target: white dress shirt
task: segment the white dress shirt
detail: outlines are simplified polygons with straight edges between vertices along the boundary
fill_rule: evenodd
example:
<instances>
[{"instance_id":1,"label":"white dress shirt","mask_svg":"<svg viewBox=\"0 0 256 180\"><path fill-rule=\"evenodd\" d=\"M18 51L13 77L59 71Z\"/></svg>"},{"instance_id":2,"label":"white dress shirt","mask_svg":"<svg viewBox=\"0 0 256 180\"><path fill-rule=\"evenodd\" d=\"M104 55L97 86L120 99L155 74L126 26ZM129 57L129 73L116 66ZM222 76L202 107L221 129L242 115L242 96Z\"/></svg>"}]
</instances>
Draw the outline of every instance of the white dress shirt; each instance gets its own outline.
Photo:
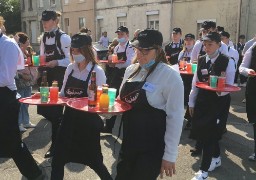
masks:
<instances>
[{"instance_id":1,"label":"white dress shirt","mask_svg":"<svg viewBox=\"0 0 256 180\"><path fill-rule=\"evenodd\" d=\"M242 55L245 55L246 51L256 42L256 38L254 38L245 43L244 50L243 48Z\"/></svg>"},{"instance_id":2,"label":"white dress shirt","mask_svg":"<svg viewBox=\"0 0 256 180\"><path fill-rule=\"evenodd\" d=\"M127 46L126 53L127 59L125 63L119 64L117 64L114 66L120 69L123 68L127 68L130 64L131 66L131 63L135 55L135 51L134 51L133 47L130 46L130 42L129 41L123 45L120 44L120 43L114 48L114 52L115 54L117 53L124 52L126 47L127 43L129 43L128 48Z\"/></svg>"},{"instance_id":3,"label":"white dress shirt","mask_svg":"<svg viewBox=\"0 0 256 180\"><path fill-rule=\"evenodd\" d=\"M164 154L163 159L171 162L175 162L177 157L178 151L178 146L182 129L183 121L184 117L184 103L183 105L184 97L184 88L182 80L179 73L174 70L168 65L163 63L159 63L154 71L149 76L146 81L154 86L153 92L146 91L146 96L149 103L152 107L163 110L167 113L166 120L166 130L164 139L165 141L165 150ZM121 91L123 85L129 77L135 70L138 66L138 63L130 65L126 70L123 81L121 85L120 90ZM142 70L133 78L129 81L135 82L133 81L143 81L146 76L148 71L144 69L140 69Z\"/></svg>"},{"instance_id":4,"label":"white dress shirt","mask_svg":"<svg viewBox=\"0 0 256 180\"><path fill-rule=\"evenodd\" d=\"M72 70L74 70L72 76L72 77L76 78L80 80L86 81L87 78L92 67L92 62L89 62L85 69L81 71L79 70L78 65L77 63L70 63L65 72L64 78L63 80L63 84L60 92L60 96L65 96L64 91L67 81L68 78ZM94 69L92 70L96 72L96 84L97 86L101 86L104 84L106 84L106 78L104 70L99 66L97 65L95 65ZM91 80L90 78L88 85L89 83L90 85Z\"/></svg>"},{"instance_id":5,"label":"white dress shirt","mask_svg":"<svg viewBox=\"0 0 256 180\"><path fill-rule=\"evenodd\" d=\"M70 50L71 40L70 36L66 34L62 34L60 38L61 48L65 56L65 58L63 59L56 59L58 62L58 66L67 67L70 63ZM46 37L46 41L45 44L50 45L55 44L55 38L56 36L52 37L49 37L51 38ZM42 37L40 47L40 55L44 55L45 47L43 41L43 35ZM58 49L57 43L56 45L57 49Z\"/></svg>"},{"instance_id":6,"label":"white dress shirt","mask_svg":"<svg viewBox=\"0 0 256 180\"><path fill-rule=\"evenodd\" d=\"M255 48L256 44L255 42L245 53L243 59L243 60L239 68L239 72L243 75L247 77L249 72L249 71L253 70L254 71L253 69L250 69L251 60L252 56L252 50L254 46Z\"/></svg>"},{"instance_id":7,"label":"white dress shirt","mask_svg":"<svg viewBox=\"0 0 256 180\"><path fill-rule=\"evenodd\" d=\"M195 44L191 54L191 61L197 61L198 59L199 54L203 45L203 41L197 41L196 44ZM219 48L219 52L227 56L229 56L228 50L228 46L222 42L221 43L221 47ZM204 51L204 46L203 49Z\"/></svg>"},{"instance_id":8,"label":"white dress shirt","mask_svg":"<svg viewBox=\"0 0 256 180\"><path fill-rule=\"evenodd\" d=\"M196 98L198 94L199 89L196 86L196 82L199 82L198 78L197 73L194 73L193 79L192 82L192 88L189 97L189 101L188 103L189 107L193 107L195 106ZM226 69L226 84L233 85L234 83L234 79L236 70L235 68L235 64L234 60L230 59L228 65ZM215 93L219 96L223 96L228 94L228 92L224 92L218 93L217 92ZM218 56L212 59L211 60L212 65L218 57ZM207 56L206 60L206 64L209 60Z\"/></svg>"},{"instance_id":9,"label":"white dress shirt","mask_svg":"<svg viewBox=\"0 0 256 180\"><path fill-rule=\"evenodd\" d=\"M229 52L229 56L230 58L234 58L236 64L236 68L237 68L237 64L239 59L239 54L237 50L231 47L230 47L228 51Z\"/></svg>"},{"instance_id":10,"label":"white dress shirt","mask_svg":"<svg viewBox=\"0 0 256 180\"><path fill-rule=\"evenodd\" d=\"M16 74L17 70L17 66L18 60L20 53L19 48L15 42L10 38L3 34L3 35L0 39L0 87L7 87L11 90L17 90L17 89L14 78Z\"/></svg>"},{"instance_id":11,"label":"white dress shirt","mask_svg":"<svg viewBox=\"0 0 256 180\"><path fill-rule=\"evenodd\" d=\"M178 60L178 61L182 60L183 57L190 57L190 62L192 62L191 56L192 54L192 50L189 51L185 50L186 51L182 51L179 53Z\"/></svg>"}]
</instances>

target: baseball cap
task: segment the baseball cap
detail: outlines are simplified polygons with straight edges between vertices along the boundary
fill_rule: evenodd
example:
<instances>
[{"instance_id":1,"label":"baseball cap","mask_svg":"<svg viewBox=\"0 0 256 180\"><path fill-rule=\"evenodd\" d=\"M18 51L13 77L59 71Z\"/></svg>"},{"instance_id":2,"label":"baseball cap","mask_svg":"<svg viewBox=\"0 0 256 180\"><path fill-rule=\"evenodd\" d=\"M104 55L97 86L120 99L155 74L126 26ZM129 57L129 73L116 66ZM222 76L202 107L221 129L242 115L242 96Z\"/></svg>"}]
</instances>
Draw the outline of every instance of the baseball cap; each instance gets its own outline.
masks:
<instances>
[{"instance_id":1,"label":"baseball cap","mask_svg":"<svg viewBox=\"0 0 256 180\"><path fill-rule=\"evenodd\" d=\"M202 38L203 41L214 41L218 43L221 42L221 38L219 33L215 32L211 32L207 34L206 33L205 37Z\"/></svg>"},{"instance_id":2,"label":"baseball cap","mask_svg":"<svg viewBox=\"0 0 256 180\"><path fill-rule=\"evenodd\" d=\"M220 35L225 37L230 38L230 34L229 33L225 31L222 31L221 30Z\"/></svg>"},{"instance_id":3,"label":"baseball cap","mask_svg":"<svg viewBox=\"0 0 256 180\"><path fill-rule=\"evenodd\" d=\"M194 35L190 33L189 33L185 35L185 39L188 38L195 39L195 35Z\"/></svg>"},{"instance_id":4,"label":"baseball cap","mask_svg":"<svg viewBox=\"0 0 256 180\"><path fill-rule=\"evenodd\" d=\"M182 33L181 29L176 27L177 28L173 28L173 32L171 33Z\"/></svg>"},{"instance_id":5,"label":"baseball cap","mask_svg":"<svg viewBox=\"0 0 256 180\"><path fill-rule=\"evenodd\" d=\"M86 45L92 45L92 40L90 36L86 33L79 33L74 35L73 35L71 39L71 47L74 48L80 48Z\"/></svg>"},{"instance_id":6,"label":"baseball cap","mask_svg":"<svg viewBox=\"0 0 256 180\"><path fill-rule=\"evenodd\" d=\"M46 21L48 21L52 19L53 20L55 20L57 18L57 14L56 11L48 10L46 10L42 12L42 16L41 20Z\"/></svg>"},{"instance_id":7,"label":"baseball cap","mask_svg":"<svg viewBox=\"0 0 256 180\"><path fill-rule=\"evenodd\" d=\"M133 47L147 49L147 48L151 48L155 46L162 46L163 41L163 37L161 33L157 30L149 29L148 29L141 31L138 35L137 40L136 40L131 44Z\"/></svg>"},{"instance_id":8,"label":"baseball cap","mask_svg":"<svg viewBox=\"0 0 256 180\"><path fill-rule=\"evenodd\" d=\"M119 26L121 27L118 27L117 31L114 33L122 32L129 33L129 32L128 28L124 26Z\"/></svg>"},{"instance_id":9,"label":"baseball cap","mask_svg":"<svg viewBox=\"0 0 256 180\"><path fill-rule=\"evenodd\" d=\"M207 30L211 28L216 28L216 23L212 21L204 21L201 26L203 28L206 30Z\"/></svg>"},{"instance_id":10,"label":"baseball cap","mask_svg":"<svg viewBox=\"0 0 256 180\"><path fill-rule=\"evenodd\" d=\"M245 35L241 35L240 34L239 39L245 39Z\"/></svg>"}]
</instances>

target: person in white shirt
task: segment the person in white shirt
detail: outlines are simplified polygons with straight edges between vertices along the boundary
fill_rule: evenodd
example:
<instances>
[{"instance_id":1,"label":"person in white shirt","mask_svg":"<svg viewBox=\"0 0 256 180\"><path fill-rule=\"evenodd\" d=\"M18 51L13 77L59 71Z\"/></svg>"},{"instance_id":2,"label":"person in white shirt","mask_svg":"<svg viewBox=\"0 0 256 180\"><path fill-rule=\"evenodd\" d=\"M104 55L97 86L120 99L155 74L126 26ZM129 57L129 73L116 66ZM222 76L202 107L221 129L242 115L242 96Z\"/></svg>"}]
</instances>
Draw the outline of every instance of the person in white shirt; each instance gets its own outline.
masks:
<instances>
[{"instance_id":1,"label":"person in white shirt","mask_svg":"<svg viewBox=\"0 0 256 180\"><path fill-rule=\"evenodd\" d=\"M100 37L99 44L100 44L105 47L107 48L109 45L109 38L107 37L107 33L105 30L102 34L101 39Z\"/></svg>"},{"instance_id":2,"label":"person in white shirt","mask_svg":"<svg viewBox=\"0 0 256 180\"><path fill-rule=\"evenodd\" d=\"M255 36L250 40L246 42L242 52L242 53L244 56L246 52L256 41L256 33Z\"/></svg>"},{"instance_id":3,"label":"person in white shirt","mask_svg":"<svg viewBox=\"0 0 256 180\"><path fill-rule=\"evenodd\" d=\"M204 51L203 41L197 41L195 45L194 46L191 56L192 61L196 62L199 57L205 55L205 49ZM212 21L206 21L202 23L202 29L203 27L202 33L202 37L204 37L207 33L212 32L216 32L216 23ZM218 51L227 56L229 56L228 50L228 46L226 44L222 43L219 49L220 50Z\"/></svg>"},{"instance_id":4,"label":"person in white shirt","mask_svg":"<svg viewBox=\"0 0 256 180\"><path fill-rule=\"evenodd\" d=\"M40 51L40 55L45 55L46 59L46 63L45 67L38 67L39 75L44 71L48 72L47 73L47 81L49 86L51 86L53 81L58 81L59 90L62 86L63 79L64 77L65 71L70 62L69 58L70 56L70 44L71 40L69 35L64 32L58 27L60 19L61 14L58 12L50 10L46 10L42 12L42 19L41 17L43 27L45 32L41 40ZM37 113L44 117L52 123L52 144L51 146L45 155L45 158L48 158L52 156L52 152L57 134L57 131L61 121L63 110L63 106L59 106L47 107L37 106ZM42 85L41 84L42 78L41 76L38 80L38 86Z\"/></svg>"},{"instance_id":5,"label":"person in white shirt","mask_svg":"<svg viewBox=\"0 0 256 180\"><path fill-rule=\"evenodd\" d=\"M124 75L125 69L131 64L135 54L134 50L131 46L129 40L129 32L128 28L124 26L120 26L115 33L117 34L119 44L114 48L114 54L116 54L118 58L118 60L122 60L126 62L118 64L108 63L110 64L108 64L110 68L108 69L109 73L107 79L107 84L109 84L109 87L118 89L117 90L117 97L118 95L119 89ZM103 130L102 132L107 133L112 133L112 129L114 126L116 116L114 116L109 119L106 120L106 125Z\"/></svg>"},{"instance_id":6,"label":"person in white shirt","mask_svg":"<svg viewBox=\"0 0 256 180\"><path fill-rule=\"evenodd\" d=\"M249 155L249 160L256 161L256 102L255 98L256 86L256 43L255 43L245 52L243 60L239 68L239 72L243 75L247 77L248 77L246 88L246 94L245 92L246 102L246 108L247 116L249 123L253 124L254 136L254 152L250 157Z\"/></svg>"},{"instance_id":7,"label":"person in white shirt","mask_svg":"<svg viewBox=\"0 0 256 180\"><path fill-rule=\"evenodd\" d=\"M163 40L162 34L156 30L148 29L140 32L137 40L132 43L135 48L136 54L135 63L127 68L120 89L120 99L132 105L132 110L123 113L122 119L123 125L123 139L119 156L119 160L117 164L117 173L116 180L147 179L156 179L160 175L162 178L164 173L168 176L175 174L175 163L178 152L178 146L182 128L183 120L183 95L184 87L180 76L178 72L171 68L161 47Z\"/></svg>"},{"instance_id":8,"label":"person in white shirt","mask_svg":"<svg viewBox=\"0 0 256 180\"><path fill-rule=\"evenodd\" d=\"M20 104L18 100L19 96L17 93L17 89L14 78L16 74L17 70L17 65L18 59L20 55L20 51L17 43L12 40L2 33L0 28L0 100L0 137L0 158L12 158L20 171L22 175L29 179L38 180L44 180L44 176L29 151L25 143L22 141L19 129L18 122L18 117L20 108Z\"/></svg>"},{"instance_id":9,"label":"person in white shirt","mask_svg":"<svg viewBox=\"0 0 256 180\"><path fill-rule=\"evenodd\" d=\"M70 162L81 163L88 166L96 172L101 179L112 180L112 178L109 173L103 162L103 158L100 145L100 131L103 127L103 122L98 114L81 111L66 107L64 113L63 120L60 127L53 158L52 161L52 165L51 180L58 180L63 179L64 173L64 168L65 164ZM68 66L64 76L63 87L62 85L60 96L71 98L89 97L92 95L88 88L92 79L91 77L92 73L96 73L96 85L101 86L106 83L106 77L103 69L98 64L93 53L92 40L88 34L84 33L74 34L71 43L71 57L72 63Z\"/></svg>"},{"instance_id":10,"label":"person in white shirt","mask_svg":"<svg viewBox=\"0 0 256 180\"><path fill-rule=\"evenodd\" d=\"M211 75L220 76L224 72L226 75L226 83L231 85L234 83L235 69L235 64L233 60L223 54L219 53L219 48L221 45L221 40L220 35L216 32L210 32L203 38L203 42L205 47L206 55L199 58L198 63L197 73L194 74L192 85L192 89L189 98L189 104L188 102L191 118L192 116L192 127L190 135L190 138L194 139L201 142L202 147L203 151L202 160L200 170L196 174L193 180L207 179L208 175L208 171L212 171L221 165L219 141L221 138L226 121L229 111L230 102L231 98L229 93L219 92L215 92L198 88L196 86L196 82L208 82L209 76Z\"/></svg>"},{"instance_id":11,"label":"person in white shirt","mask_svg":"<svg viewBox=\"0 0 256 180\"><path fill-rule=\"evenodd\" d=\"M237 50L235 49L233 48L235 47L229 46L230 39L229 41L230 35L228 32L224 31L223 31L221 32L220 33L222 42L226 44L228 47L229 57L235 61L236 69L237 67L237 66L239 58L239 54Z\"/></svg>"}]
</instances>

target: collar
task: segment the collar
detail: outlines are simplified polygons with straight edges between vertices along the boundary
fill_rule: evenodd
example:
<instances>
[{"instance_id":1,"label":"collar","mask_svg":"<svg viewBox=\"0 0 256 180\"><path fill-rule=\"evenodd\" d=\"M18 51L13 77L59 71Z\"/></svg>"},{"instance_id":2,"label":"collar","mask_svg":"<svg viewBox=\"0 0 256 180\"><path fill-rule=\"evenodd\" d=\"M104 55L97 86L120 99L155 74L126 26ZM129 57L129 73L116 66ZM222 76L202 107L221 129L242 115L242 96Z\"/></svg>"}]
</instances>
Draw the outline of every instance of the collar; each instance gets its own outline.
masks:
<instances>
[{"instance_id":1,"label":"collar","mask_svg":"<svg viewBox=\"0 0 256 180\"><path fill-rule=\"evenodd\" d=\"M82 72L86 70L86 71L90 71L92 67L92 62L89 62L85 68L85 69L81 71ZM78 63L75 63L74 61L74 70L80 72L79 67L78 68Z\"/></svg>"},{"instance_id":2,"label":"collar","mask_svg":"<svg viewBox=\"0 0 256 180\"><path fill-rule=\"evenodd\" d=\"M212 65L216 60L220 54L220 52L216 57L211 59L207 56L206 57L206 62L207 64L208 60L211 60Z\"/></svg>"},{"instance_id":3,"label":"collar","mask_svg":"<svg viewBox=\"0 0 256 180\"><path fill-rule=\"evenodd\" d=\"M119 43L118 45L120 45L122 47L126 47L127 43L129 43L129 40L127 40L127 42L123 44L123 45Z\"/></svg>"}]
</instances>

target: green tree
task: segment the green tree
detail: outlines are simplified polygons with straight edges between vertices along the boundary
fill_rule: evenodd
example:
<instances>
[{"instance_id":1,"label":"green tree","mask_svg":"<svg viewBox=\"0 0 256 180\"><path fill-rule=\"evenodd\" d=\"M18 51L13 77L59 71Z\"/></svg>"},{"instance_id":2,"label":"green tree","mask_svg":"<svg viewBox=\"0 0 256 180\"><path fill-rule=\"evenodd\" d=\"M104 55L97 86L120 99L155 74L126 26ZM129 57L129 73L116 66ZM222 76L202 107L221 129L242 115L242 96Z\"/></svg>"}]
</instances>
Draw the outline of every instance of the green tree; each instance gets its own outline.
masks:
<instances>
[{"instance_id":1,"label":"green tree","mask_svg":"<svg viewBox=\"0 0 256 180\"><path fill-rule=\"evenodd\" d=\"M5 20L5 25L7 32L7 34L12 34L16 32L21 31L21 17L20 4L19 0L1 0L0 5L0 16L3 16Z\"/></svg>"}]
</instances>

